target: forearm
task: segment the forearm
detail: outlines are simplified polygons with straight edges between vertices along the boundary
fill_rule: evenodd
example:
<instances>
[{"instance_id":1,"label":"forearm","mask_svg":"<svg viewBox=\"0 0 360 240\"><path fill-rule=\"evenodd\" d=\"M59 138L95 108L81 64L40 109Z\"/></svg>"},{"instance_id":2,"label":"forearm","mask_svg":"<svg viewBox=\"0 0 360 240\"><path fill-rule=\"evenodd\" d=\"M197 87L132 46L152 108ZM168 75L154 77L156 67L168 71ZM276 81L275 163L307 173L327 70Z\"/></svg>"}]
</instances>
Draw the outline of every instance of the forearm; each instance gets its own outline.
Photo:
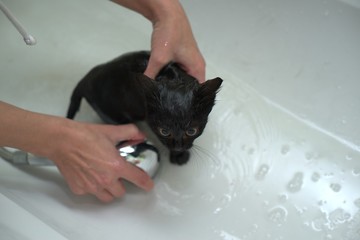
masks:
<instances>
[{"instance_id":1,"label":"forearm","mask_svg":"<svg viewBox=\"0 0 360 240\"><path fill-rule=\"evenodd\" d=\"M0 146L6 146L20 149L39 155L46 156L49 154L48 149L52 149L49 144L55 144L54 137L60 137L60 133L64 127L64 119L53 116L31 112L0 101ZM59 123L61 119L62 124Z\"/></svg>"}]
</instances>

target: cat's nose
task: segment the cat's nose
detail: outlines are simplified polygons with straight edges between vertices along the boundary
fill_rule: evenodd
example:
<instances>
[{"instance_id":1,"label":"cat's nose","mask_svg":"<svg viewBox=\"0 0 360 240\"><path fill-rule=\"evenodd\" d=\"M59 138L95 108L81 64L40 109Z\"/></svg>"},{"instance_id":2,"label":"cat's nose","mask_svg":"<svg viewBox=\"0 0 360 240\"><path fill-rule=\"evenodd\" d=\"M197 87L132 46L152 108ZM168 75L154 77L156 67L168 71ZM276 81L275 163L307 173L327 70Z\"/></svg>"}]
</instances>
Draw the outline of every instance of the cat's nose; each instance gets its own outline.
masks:
<instances>
[{"instance_id":1,"label":"cat's nose","mask_svg":"<svg viewBox=\"0 0 360 240\"><path fill-rule=\"evenodd\" d=\"M170 150L177 152L182 152L186 150L187 149L185 149L182 147L174 147Z\"/></svg>"}]
</instances>

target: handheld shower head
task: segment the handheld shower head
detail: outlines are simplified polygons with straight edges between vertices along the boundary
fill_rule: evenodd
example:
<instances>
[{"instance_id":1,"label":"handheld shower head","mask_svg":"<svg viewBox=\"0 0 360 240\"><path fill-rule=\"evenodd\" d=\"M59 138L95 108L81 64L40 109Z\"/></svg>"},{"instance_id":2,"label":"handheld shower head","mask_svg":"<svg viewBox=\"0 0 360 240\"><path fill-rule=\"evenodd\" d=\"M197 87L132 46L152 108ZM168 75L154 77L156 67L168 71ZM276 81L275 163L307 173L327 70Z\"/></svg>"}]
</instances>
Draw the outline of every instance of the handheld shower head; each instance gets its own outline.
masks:
<instances>
[{"instance_id":1,"label":"handheld shower head","mask_svg":"<svg viewBox=\"0 0 360 240\"><path fill-rule=\"evenodd\" d=\"M28 34L24 28L21 24L16 18L4 4L1 0L0 1L0 8L5 15L15 27L21 35L22 35L24 40L27 45L34 45L36 44L36 40L32 35Z\"/></svg>"}]
</instances>

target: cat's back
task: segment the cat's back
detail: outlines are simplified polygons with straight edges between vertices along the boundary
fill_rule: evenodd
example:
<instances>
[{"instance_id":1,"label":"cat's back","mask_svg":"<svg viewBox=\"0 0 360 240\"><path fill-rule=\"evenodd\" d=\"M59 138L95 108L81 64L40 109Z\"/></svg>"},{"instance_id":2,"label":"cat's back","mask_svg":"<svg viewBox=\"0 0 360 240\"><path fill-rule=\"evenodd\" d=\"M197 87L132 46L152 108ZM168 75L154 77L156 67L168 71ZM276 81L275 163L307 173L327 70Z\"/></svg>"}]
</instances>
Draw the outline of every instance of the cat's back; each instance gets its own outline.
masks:
<instances>
[{"instance_id":1,"label":"cat's back","mask_svg":"<svg viewBox=\"0 0 360 240\"><path fill-rule=\"evenodd\" d=\"M125 71L136 73L143 73L146 69L150 56L150 52L148 51L139 51L135 52L132 52L124 54L105 64L106 66L107 64L108 71L116 72L120 72Z\"/></svg>"}]
</instances>

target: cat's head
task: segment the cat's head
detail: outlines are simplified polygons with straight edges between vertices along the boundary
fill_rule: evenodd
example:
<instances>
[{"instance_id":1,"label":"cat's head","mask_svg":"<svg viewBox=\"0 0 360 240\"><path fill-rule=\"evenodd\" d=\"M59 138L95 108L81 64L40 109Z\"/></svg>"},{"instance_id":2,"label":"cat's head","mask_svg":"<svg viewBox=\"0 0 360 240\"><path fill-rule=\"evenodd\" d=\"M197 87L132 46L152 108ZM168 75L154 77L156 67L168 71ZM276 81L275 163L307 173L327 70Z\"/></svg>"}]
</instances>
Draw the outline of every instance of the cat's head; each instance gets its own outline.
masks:
<instances>
[{"instance_id":1,"label":"cat's head","mask_svg":"<svg viewBox=\"0 0 360 240\"><path fill-rule=\"evenodd\" d=\"M162 81L156 81L146 78L145 90L147 102L147 122L162 143L166 146L173 152L183 152L191 148L195 139L201 135L208 121L208 116L212 109L215 103L215 98L222 82L222 78L217 78L206 81L200 85L194 78L190 81L179 82L166 79Z\"/></svg>"}]
</instances>

